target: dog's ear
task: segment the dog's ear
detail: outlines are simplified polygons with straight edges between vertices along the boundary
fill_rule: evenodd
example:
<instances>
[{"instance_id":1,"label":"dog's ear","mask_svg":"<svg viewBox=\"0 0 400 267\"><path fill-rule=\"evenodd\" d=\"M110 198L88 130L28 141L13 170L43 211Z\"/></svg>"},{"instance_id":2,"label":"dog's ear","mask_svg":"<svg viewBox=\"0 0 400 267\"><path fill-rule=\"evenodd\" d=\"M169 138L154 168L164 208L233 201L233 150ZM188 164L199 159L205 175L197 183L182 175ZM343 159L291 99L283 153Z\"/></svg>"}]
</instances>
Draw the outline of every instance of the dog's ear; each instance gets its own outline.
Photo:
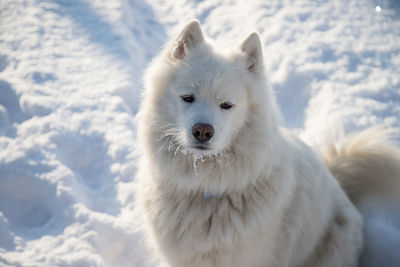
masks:
<instances>
[{"instance_id":1,"label":"dog's ear","mask_svg":"<svg viewBox=\"0 0 400 267\"><path fill-rule=\"evenodd\" d=\"M188 52L196 47L200 43L204 41L204 36L200 24L197 20L193 20L185 26L181 32L175 40L173 44L173 48L171 52L171 58L178 60L184 59Z\"/></svg>"},{"instance_id":2,"label":"dog's ear","mask_svg":"<svg viewBox=\"0 0 400 267\"><path fill-rule=\"evenodd\" d=\"M262 69L263 65L263 58L261 42L260 38L258 33L254 32L253 32L241 43L240 48L241 52L243 52L246 58L245 60L246 68L247 68L249 72L255 73Z\"/></svg>"}]
</instances>

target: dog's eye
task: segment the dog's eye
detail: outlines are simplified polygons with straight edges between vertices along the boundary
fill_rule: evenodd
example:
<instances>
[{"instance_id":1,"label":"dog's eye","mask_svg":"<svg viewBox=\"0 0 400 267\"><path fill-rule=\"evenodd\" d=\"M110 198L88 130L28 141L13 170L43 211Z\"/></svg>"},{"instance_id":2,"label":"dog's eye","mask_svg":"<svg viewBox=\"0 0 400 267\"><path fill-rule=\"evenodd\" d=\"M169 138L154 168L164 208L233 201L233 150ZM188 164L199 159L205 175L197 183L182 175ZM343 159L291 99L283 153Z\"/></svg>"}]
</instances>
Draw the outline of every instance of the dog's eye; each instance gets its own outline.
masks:
<instances>
[{"instance_id":1,"label":"dog's eye","mask_svg":"<svg viewBox=\"0 0 400 267\"><path fill-rule=\"evenodd\" d=\"M195 101L195 97L192 95L185 95L181 96L182 100L189 103L193 103Z\"/></svg>"},{"instance_id":2,"label":"dog's eye","mask_svg":"<svg viewBox=\"0 0 400 267\"><path fill-rule=\"evenodd\" d=\"M220 108L225 109L231 109L233 106L233 104L229 102L225 102L221 104L220 103Z\"/></svg>"}]
</instances>

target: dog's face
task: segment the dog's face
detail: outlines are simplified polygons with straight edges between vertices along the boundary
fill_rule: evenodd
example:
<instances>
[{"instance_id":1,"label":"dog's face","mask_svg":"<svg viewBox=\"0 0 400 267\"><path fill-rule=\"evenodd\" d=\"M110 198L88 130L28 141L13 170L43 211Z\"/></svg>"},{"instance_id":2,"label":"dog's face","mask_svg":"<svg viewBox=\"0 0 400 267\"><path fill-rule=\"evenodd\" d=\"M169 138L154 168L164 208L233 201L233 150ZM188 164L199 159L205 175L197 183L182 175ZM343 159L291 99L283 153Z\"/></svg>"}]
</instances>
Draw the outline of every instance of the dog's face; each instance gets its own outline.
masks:
<instances>
[{"instance_id":1,"label":"dog's face","mask_svg":"<svg viewBox=\"0 0 400 267\"><path fill-rule=\"evenodd\" d=\"M205 43L200 27L197 22L192 22L182 31L169 55L176 67L174 74L167 81L165 95L161 99L165 117L169 121L160 127L162 139L168 140L174 149L202 156L207 155L215 155L228 149L235 136L245 124L248 110L248 92L246 88L246 75L250 75L256 66L255 57L260 51L252 51L253 55L243 56L244 50L240 56L242 60L237 60L237 54L229 57L224 57L213 52L209 45Z\"/></svg>"},{"instance_id":2,"label":"dog's face","mask_svg":"<svg viewBox=\"0 0 400 267\"><path fill-rule=\"evenodd\" d=\"M176 78L169 84L171 96L176 104L173 117L178 130L178 141L182 148L188 151L203 155L216 154L227 148L233 137L243 125L246 117L247 109L247 97L244 85L238 77L241 74L237 72L232 64L225 59L214 55L193 55L182 68L178 72Z\"/></svg>"}]
</instances>

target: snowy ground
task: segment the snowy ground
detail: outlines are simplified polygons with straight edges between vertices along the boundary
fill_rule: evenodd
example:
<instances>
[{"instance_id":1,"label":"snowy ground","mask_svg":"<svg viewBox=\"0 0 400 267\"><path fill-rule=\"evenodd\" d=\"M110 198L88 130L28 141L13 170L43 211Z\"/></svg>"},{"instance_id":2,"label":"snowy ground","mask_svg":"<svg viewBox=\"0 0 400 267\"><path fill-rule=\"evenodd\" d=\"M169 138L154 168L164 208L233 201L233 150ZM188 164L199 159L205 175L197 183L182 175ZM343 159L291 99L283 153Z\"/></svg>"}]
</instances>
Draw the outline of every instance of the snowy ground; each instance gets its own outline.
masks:
<instances>
[{"instance_id":1,"label":"snowy ground","mask_svg":"<svg viewBox=\"0 0 400 267\"><path fill-rule=\"evenodd\" d=\"M0 266L155 266L143 248L140 230L139 214L134 212L132 188L135 172L135 132L134 117L140 101L141 75L145 67L165 40L192 18L198 18L204 26L206 34L224 47L236 46L249 32L256 30L262 35L267 70L285 118L285 125L300 134L304 140L314 143L328 127L341 120L348 131L378 124L393 127L400 127L400 3L395 0L319 1L210 0L206 1L120 0L111 1L79 0L2 0L0 4ZM369 258L364 257L364 266L397 266L400 261L400 216L388 218L382 214L368 218L367 223L369 246ZM387 257L392 258L384 264L373 263ZM371 251L380 251L382 256L376 259Z\"/></svg>"}]
</instances>

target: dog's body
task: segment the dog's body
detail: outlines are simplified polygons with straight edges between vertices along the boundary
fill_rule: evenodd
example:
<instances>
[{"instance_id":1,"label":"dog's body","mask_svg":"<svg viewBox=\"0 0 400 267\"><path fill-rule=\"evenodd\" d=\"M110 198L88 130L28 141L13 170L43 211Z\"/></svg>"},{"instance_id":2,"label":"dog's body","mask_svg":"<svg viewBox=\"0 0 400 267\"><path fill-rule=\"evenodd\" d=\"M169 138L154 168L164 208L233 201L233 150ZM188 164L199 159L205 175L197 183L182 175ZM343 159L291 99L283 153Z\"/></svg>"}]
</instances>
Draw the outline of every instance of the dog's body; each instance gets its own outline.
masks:
<instances>
[{"instance_id":1,"label":"dog's body","mask_svg":"<svg viewBox=\"0 0 400 267\"><path fill-rule=\"evenodd\" d=\"M308 147L299 140L278 127L278 113L273 95L265 80L260 40L257 34L251 34L241 45L238 50L225 57L215 53L205 41L198 21L188 24L179 36L153 63L146 75L146 90L138 117L138 132L141 149L141 156L138 173L138 203L145 216L145 224L151 246L163 260L172 266L343 266L356 266L362 245L362 217L321 159ZM374 171L389 181L400 175L400 169L395 167L400 161L400 153L376 142L370 142L380 131L373 132L362 142L345 141L342 148L335 150L332 145L325 158L329 166L345 185L347 176L357 179L357 160L349 160L348 166L341 161L346 158L366 155L363 167L369 167L368 161L375 160L389 149L389 162L376 165ZM350 196L356 198L370 190L362 189ZM352 149L346 150L347 144L353 144ZM343 188L354 188L350 185Z\"/></svg>"}]
</instances>

